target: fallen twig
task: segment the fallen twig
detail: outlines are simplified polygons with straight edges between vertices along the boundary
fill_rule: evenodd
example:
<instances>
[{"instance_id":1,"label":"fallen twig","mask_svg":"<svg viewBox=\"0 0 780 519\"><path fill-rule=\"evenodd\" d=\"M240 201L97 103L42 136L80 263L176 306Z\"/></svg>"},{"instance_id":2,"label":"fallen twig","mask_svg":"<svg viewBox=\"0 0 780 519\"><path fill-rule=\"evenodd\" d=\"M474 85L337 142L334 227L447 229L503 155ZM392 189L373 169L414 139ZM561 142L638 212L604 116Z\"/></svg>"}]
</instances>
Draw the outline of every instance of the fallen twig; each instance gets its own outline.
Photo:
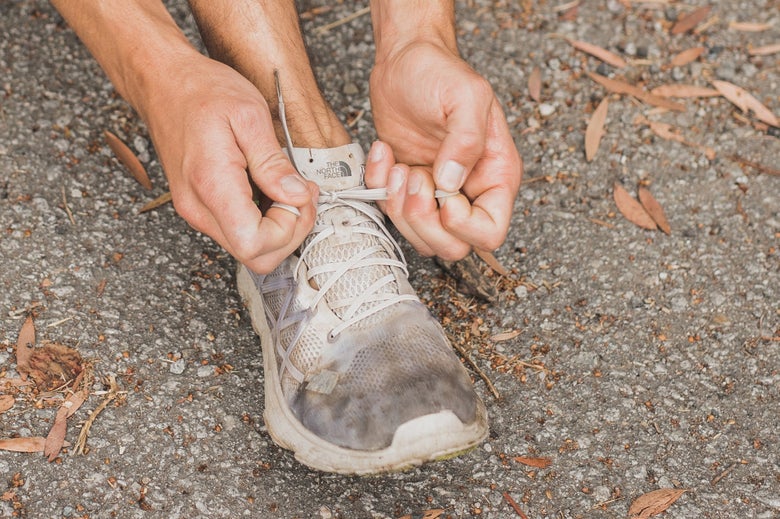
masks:
<instances>
[{"instance_id":1,"label":"fallen twig","mask_svg":"<svg viewBox=\"0 0 780 519\"><path fill-rule=\"evenodd\" d=\"M528 519L527 515L525 514L519 506L509 494L510 493L504 491L503 496L506 501L513 509L517 514L519 516L523 519Z\"/></svg>"},{"instance_id":2,"label":"fallen twig","mask_svg":"<svg viewBox=\"0 0 780 519\"><path fill-rule=\"evenodd\" d=\"M774 169L759 163L752 161L746 159L736 154L732 154L730 158L734 161L740 164L753 168L762 173L774 176L780 176L780 170Z\"/></svg>"},{"instance_id":3,"label":"fallen twig","mask_svg":"<svg viewBox=\"0 0 780 519\"><path fill-rule=\"evenodd\" d=\"M491 381L481 368L480 368L463 347L459 345L451 338L450 341L453 346L474 370L485 383L489 390L493 395L496 400L500 399L500 394Z\"/></svg>"},{"instance_id":4,"label":"fallen twig","mask_svg":"<svg viewBox=\"0 0 780 519\"><path fill-rule=\"evenodd\" d=\"M97 417L107 406L110 402L117 398L119 394L118 385L114 376L108 376L108 380L110 388L105 398L92 412L82 426L75 448L75 453L80 454L84 454L89 433L91 427Z\"/></svg>"},{"instance_id":5,"label":"fallen twig","mask_svg":"<svg viewBox=\"0 0 780 519\"><path fill-rule=\"evenodd\" d=\"M346 24L359 17L369 13L370 11L370 7L365 7L353 13L340 19L328 24L316 28L314 32L317 34L323 34L336 27Z\"/></svg>"}]
</instances>

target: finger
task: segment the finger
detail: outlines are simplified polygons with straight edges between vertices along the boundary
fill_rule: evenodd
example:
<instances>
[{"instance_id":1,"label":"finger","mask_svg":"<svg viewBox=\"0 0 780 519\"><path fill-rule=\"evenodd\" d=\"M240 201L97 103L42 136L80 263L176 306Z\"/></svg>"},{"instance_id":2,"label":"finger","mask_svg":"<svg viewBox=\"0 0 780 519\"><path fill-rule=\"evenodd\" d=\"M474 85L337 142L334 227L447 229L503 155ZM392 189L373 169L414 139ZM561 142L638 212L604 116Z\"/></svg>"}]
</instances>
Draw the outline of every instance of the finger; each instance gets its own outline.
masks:
<instances>
[{"instance_id":1,"label":"finger","mask_svg":"<svg viewBox=\"0 0 780 519\"><path fill-rule=\"evenodd\" d=\"M484 156L477 164L467 179L462 189L468 197L453 197L446 200L440 210L443 226L462 240L482 249L494 250L500 246L506 236L522 176L522 162L513 141L501 109L496 102L491 112L491 119L488 126L488 138ZM469 206L468 199L474 200Z\"/></svg>"},{"instance_id":2,"label":"finger","mask_svg":"<svg viewBox=\"0 0 780 519\"><path fill-rule=\"evenodd\" d=\"M368 153L365 176L365 183L367 188L387 188L389 173L395 162L392 150L389 145L381 141L377 140L372 145ZM380 200L377 203L381 210L386 213L386 206L385 202Z\"/></svg>"},{"instance_id":3,"label":"finger","mask_svg":"<svg viewBox=\"0 0 780 519\"><path fill-rule=\"evenodd\" d=\"M314 213L311 190L307 196L311 203L299 208L300 218L283 209L269 210L265 218L253 202L250 183L244 171L238 168L230 171L212 172L206 181L201 182L199 195L203 204L211 214L225 239L223 245L241 262L261 263L260 258L271 252L277 251L289 253L300 244L294 241L297 237L296 228L301 218L300 225L307 226L313 223Z\"/></svg>"},{"instance_id":4,"label":"finger","mask_svg":"<svg viewBox=\"0 0 780 519\"><path fill-rule=\"evenodd\" d=\"M487 126L491 105L494 95L491 87L484 79L474 74L473 81L459 82L459 87L448 96L452 99L445 108L446 122L446 132L433 165L436 185L439 189L450 192L457 192L464 184L466 176L472 169L483 154L487 135Z\"/></svg>"},{"instance_id":5,"label":"finger","mask_svg":"<svg viewBox=\"0 0 780 519\"><path fill-rule=\"evenodd\" d=\"M457 237L443 227L440 218L437 201L434 197L435 186L429 172L421 168L411 168L408 175L406 191L406 198L403 210L403 218L406 222L435 254L445 260L456 260L465 257L470 250L470 245Z\"/></svg>"},{"instance_id":6,"label":"finger","mask_svg":"<svg viewBox=\"0 0 780 519\"><path fill-rule=\"evenodd\" d=\"M297 207L307 204L310 198L309 187L305 179L299 175L277 142L272 121L267 107L257 107L253 105L240 111L230 122L236 144L245 157L250 176L264 194L272 200Z\"/></svg>"},{"instance_id":7,"label":"finger","mask_svg":"<svg viewBox=\"0 0 780 519\"><path fill-rule=\"evenodd\" d=\"M416 232L405 219L403 211L406 199L407 179L409 171L409 167L403 164L398 164L391 168L389 172L386 186L388 195L385 205L385 209L386 213L400 233L402 234L417 252L424 256L433 256L435 253Z\"/></svg>"}]
</instances>

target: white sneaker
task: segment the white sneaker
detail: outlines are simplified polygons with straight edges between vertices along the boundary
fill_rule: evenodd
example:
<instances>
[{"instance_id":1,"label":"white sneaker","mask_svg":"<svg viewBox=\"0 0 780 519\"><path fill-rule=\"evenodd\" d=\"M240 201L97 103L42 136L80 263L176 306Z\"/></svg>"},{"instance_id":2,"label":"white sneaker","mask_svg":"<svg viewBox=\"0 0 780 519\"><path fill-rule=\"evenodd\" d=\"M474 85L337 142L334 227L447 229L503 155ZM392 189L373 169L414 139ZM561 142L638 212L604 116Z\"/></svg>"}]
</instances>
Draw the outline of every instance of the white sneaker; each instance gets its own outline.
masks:
<instances>
[{"instance_id":1,"label":"white sneaker","mask_svg":"<svg viewBox=\"0 0 780 519\"><path fill-rule=\"evenodd\" d=\"M467 372L454 353L442 329L413 292L400 248L385 229L383 215L369 199L381 198L383 190L368 190L363 186L364 156L360 145L353 144L331 149L293 148L292 159L301 173L321 186L315 226L296 255L290 256L271 274L262 277L239 265L238 286L262 343L265 378L265 422L274 442L294 452L297 459L310 467L329 472L363 474L399 470L428 461L452 456L475 447L488 433L486 409L475 392Z\"/></svg>"}]
</instances>

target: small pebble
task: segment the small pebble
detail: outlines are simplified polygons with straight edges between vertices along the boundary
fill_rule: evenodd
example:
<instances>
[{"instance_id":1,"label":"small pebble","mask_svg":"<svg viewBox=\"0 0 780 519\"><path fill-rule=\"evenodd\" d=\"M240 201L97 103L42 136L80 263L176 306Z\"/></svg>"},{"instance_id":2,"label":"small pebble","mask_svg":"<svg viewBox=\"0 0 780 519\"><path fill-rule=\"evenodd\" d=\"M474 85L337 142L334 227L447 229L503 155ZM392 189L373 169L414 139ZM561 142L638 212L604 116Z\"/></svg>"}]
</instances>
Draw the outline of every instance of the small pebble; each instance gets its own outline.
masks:
<instances>
[{"instance_id":1,"label":"small pebble","mask_svg":"<svg viewBox=\"0 0 780 519\"><path fill-rule=\"evenodd\" d=\"M539 112L542 117L546 117L552 115L555 111L556 109L554 105L547 103L542 103L539 107Z\"/></svg>"},{"instance_id":2,"label":"small pebble","mask_svg":"<svg viewBox=\"0 0 780 519\"><path fill-rule=\"evenodd\" d=\"M214 366L207 365L205 366L200 366L197 371L197 376L201 378L203 378L208 377L213 375L215 370Z\"/></svg>"},{"instance_id":3,"label":"small pebble","mask_svg":"<svg viewBox=\"0 0 780 519\"><path fill-rule=\"evenodd\" d=\"M177 374L178 375L183 373L185 369L186 365L184 360L185 359L181 358L171 363L169 367L169 371L173 374Z\"/></svg>"},{"instance_id":4,"label":"small pebble","mask_svg":"<svg viewBox=\"0 0 780 519\"><path fill-rule=\"evenodd\" d=\"M346 95L355 95L359 93L359 90L356 84L352 82L347 82L344 86L342 92Z\"/></svg>"}]
</instances>

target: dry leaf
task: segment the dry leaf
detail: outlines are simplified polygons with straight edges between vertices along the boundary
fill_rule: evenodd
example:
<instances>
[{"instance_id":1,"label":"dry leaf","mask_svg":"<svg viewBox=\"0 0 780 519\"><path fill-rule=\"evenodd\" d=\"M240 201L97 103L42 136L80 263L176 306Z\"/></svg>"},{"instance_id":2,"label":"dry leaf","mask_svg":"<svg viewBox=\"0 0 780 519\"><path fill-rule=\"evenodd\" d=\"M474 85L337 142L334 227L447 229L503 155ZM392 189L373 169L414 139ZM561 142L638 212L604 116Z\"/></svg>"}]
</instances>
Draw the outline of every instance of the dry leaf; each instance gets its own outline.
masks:
<instances>
[{"instance_id":1,"label":"dry leaf","mask_svg":"<svg viewBox=\"0 0 780 519\"><path fill-rule=\"evenodd\" d=\"M517 456L512 459L517 462L527 466L538 468L545 468L549 467L552 463L551 458L545 457L533 457Z\"/></svg>"},{"instance_id":2,"label":"dry leaf","mask_svg":"<svg viewBox=\"0 0 780 519\"><path fill-rule=\"evenodd\" d=\"M765 23L743 22L729 22L729 29L746 32L760 32L768 30L772 28L773 23Z\"/></svg>"},{"instance_id":3,"label":"dry leaf","mask_svg":"<svg viewBox=\"0 0 780 519\"><path fill-rule=\"evenodd\" d=\"M713 160L716 155L716 151L712 148L689 141L682 135L678 129L667 123L647 120L644 116L639 116L636 120L640 123L648 125L653 133L664 139L673 141L702 150L709 160Z\"/></svg>"},{"instance_id":4,"label":"dry leaf","mask_svg":"<svg viewBox=\"0 0 780 519\"><path fill-rule=\"evenodd\" d=\"M152 190L152 184L146 171L140 161L130 148L115 135L109 131L104 131L104 137L107 143L118 159L130 172L132 175L146 190Z\"/></svg>"},{"instance_id":5,"label":"dry leaf","mask_svg":"<svg viewBox=\"0 0 780 519\"><path fill-rule=\"evenodd\" d=\"M146 204L139 210L139 214L155 209L167 203L172 201L172 196L170 192L167 192Z\"/></svg>"},{"instance_id":6,"label":"dry leaf","mask_svg":"<svg viewBox=\"0 0 780 519\"><path fill-rule=\"evenodd\" d=\"M521 332L518 330L512 330L514 331L499 333L490 337L491 342L500 342L510 340L518 336Z\"/></svg>"},{"instance_id":7,"label":"dry leaf","mask_svg":"<svg viewBox=\"0 0 780 519\"><path fill-rule=\"evenodd\" d=\"M674 67L678 67L683 66L690 63L694 61L698 58L705 52L706 48L702 46L694 47L681 52L674 56L670 62L670 66Z\"/></svg>"},{"instance_id":8,"label":"dry leaf","mask_svg":"<svg viewBox=\"0 0 780 519\"><path fill-rule=\"evenodd\" d=\"M48 343L44 347L34 349L29 360L29 367L23 369L17 365L20 374L25 373L29 374L39 388L46 390L52 390L70 385L75 381L82 371L82 360L80 354L74 349L64 345L53 343Z\"/></svg>"},{"instance_id":9,"label":"dry leaf","mask_svg":"<svg viewBox=\"0 0 780 519\"><path fill-rule=\"evenodd\" d=\"M592 161L598 149L601 139L605 133L604 128L608 110L608 98L605 96L594 111L587 125L585 136L585 155L588 162Z\"/></svg>"},{"instance_id":10,"label":"dry leaf","mask_svg":"<svg viewBox=\"0 0 780 519\"><path fill-rule=\"evenodd\" d=\"M653 95L647 92L641 88L623 81L609 78L588 71L587 73L591 79L605 87L609 91L614 93L631 95L648 104L676 111L685 111L684 105L671 101L666 98Z\"/></svg>"},{"instance_id":11,"label":"dry leaf","mask_svg":"<svg viewBox=\"0 0 780 519\"><path fill-rule=\"evenodd\" d=\"M67 427L67 419L75 413L89 396L89 391L88 384L83 384L85 371L82 371L76 379L75 386L80 388L67 397L57 412L54 423L45 441L44 452L50 462L54 460L59 454L64 444Z\"/></svg>"},{"instance_id":12,"label":"dry leaf","mask_svg":"<svg viewBox=\"0 0 780 519\"><path fill-rule=\"evenodd\" d=\"M768 55L780 52L780 43L772 44L753 48L749 49L748 53L752 56L761 56Z\"/></svg>"},{"instance_id":13,"label":"dry leaf","mask_svg":"<svg viewBox=\"0 0 780 519\"><path fill-rule=\"evenodd\" d=\"M29 360L33 352L33 348L36 343L34 322L32 316L28 316L21 329L17 340L16 355L17 371L23 380L27 379L27 370L29 366Z\"/></svg>"},{"instance_id":14,"label":"dry leaf","mask_svg":"<svg viewBox=\"0 0 780 519\"><path fill-rule=\"evenodd\" d=\"M15 403L15 398L11 395L0 395L0 414L4 413L13 407Z\"/></svg>"},{"instance_id":15,"label":"dry leaf","mask_svg":"<svg viewBox=\"0 0 780 519\"><path fill-rule=\"evenodd\" d=\"M664 97L692 98L705 97L714 97L722 95L717 90L709 88L686 84L669 84L657 87L649 92L653 95Z\"/></svg>"},{"instance_id":16,"label":"dry leaf","mask_svg":"<svg viewBox=\"0 0 780 519\"><path fill-rule=\"evenodd\" d=\"M532 71L529 77L528 83L529 95L534 101L539 102L541 98L542 76L540 67L535 66Z\"/></svg>"},{"instance_id":17,"label":"dry leaf","mask_svg":"<svg viewBox=\"0 0 780 519\"><path fill-rule=\"evenodd\" d=\"M648 189L644 187L639 187L638 192L638 197L641 204L656 223L658 228L668 235L671 235L671 228L662 207Z\"/></svg>"},{"instance_id":18,"label":"dry leaf","mask_svg":"<svg viewBox=\"0 0 780 519\"><path fill-rule=\"evenodd\" d=\"M41 452L44 450L45 438L41 437L31 437L27 438L0 439L0 450L3 450L17 452L25 452L29 453L36 452Z\"/></svg>"},{"instance_id":19,"label":"dry leaf","mask_svg":"<svg viewBox=\"0 0 780 519\"><path fill-rule=\"evenodd\" d=\"M647 519L663 512L677 500L684 493L688 491L686 489L663 488L644 494L633 501L629 509L629 519Z\"/></svg>"},{"instance_id":20,"label":"dry leaf","mask_svg":"<svg viewBox=\"0 0 780 519\"><path fill-rule=\"evenodd\" d=\"M653 230L657 229L656 223L639 202L632 197L619 183L614 182L613 194L614 200L620 212L627 220L644 229Z\"/></svg>"},{"instance_id":21,"label":"dry leaf","mask_svg":"<svg viewBox=\"0 0 780 519\"><path fill-rule=\"evenodd\" d=\"M444 509L432 509L424 512L420 519L436 519L440 518L444 511ZM407 514L407 515L402 516L398 519L412 519L412 515ZM417 514L415 514L414 517L421 517Z\"/></svg>"},{"instance_id":22,"label":"dry leaf","mask_svg":"<svg viewBox=\"0 0 780 519\"><path fill-rule=\"evenodd\" d=\"M492 270L501 275L506 277L510 274L508 270L499 262L491 252L475 248L474 247L474 253L488 265Z\"/></svg>"},{"instance_id":23,"label":"dry leaf","mask_svg":"<svg viewBox=\"0 0 780 519\"><path fill-rule=\"evenodd\" d=\"M731 83L720 80L713 80L712 83L721 94L729 101L738 107L744 112L751 110L759 120L773 126L780 126L780 120L771 111L752 95L745 90Z\"/></svg>"},{"instance_id":24,"label":"dry leaf","mask_svg":"<svg viewBox=\"0 0 780 519\"><path fill-rule=\"evenodd\" d=\"M52 462L59 454L64 443L67 427L67 408L61 407L58 411L53 425L46 438L43 451L49 462Z\"/></svg>"},{"instance_id":25,"label":"dry leaf","mask_svg":"<svg viewBox=\"0 0 780 519\"><path fill-rule=\"evenodd\" d=\"M604 62L617 68L624 68L627 64L623 58L616 54L601 47L583 41L575 40L567 40L574 48L587 53L603 61Z\"/></svg>"},{"instance_id":26,"label":"dry leaf","mask_svg":"<svg viewBox=\"0 0 780 519\"><path fill-rule=\"evenodd\" d=\"M671 34L675 35L684 33L690 30L707 18L711 10L711 6L707 5L693 11L690 13L680 18L671 29Z\"/></svg>"}]
</instances>

